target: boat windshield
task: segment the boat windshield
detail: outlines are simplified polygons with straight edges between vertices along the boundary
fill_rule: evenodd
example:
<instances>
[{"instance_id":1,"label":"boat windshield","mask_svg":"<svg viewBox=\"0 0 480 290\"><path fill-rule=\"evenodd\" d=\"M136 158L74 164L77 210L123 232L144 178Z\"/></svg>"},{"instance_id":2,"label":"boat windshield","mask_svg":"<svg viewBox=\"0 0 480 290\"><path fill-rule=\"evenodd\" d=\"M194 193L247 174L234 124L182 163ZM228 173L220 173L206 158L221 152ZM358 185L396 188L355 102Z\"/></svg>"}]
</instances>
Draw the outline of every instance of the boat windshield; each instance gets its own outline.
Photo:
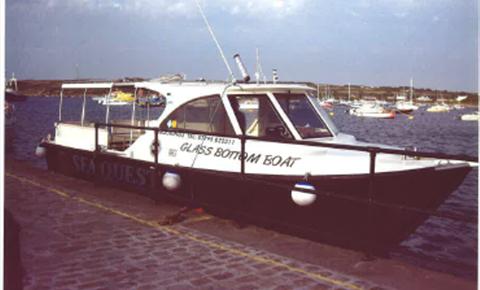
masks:
<instances>
[{"instance_id":1,"label":"boat windshield","mask_svg":"<svg viewBox=\"0 0 480 290\"><path fill-rule=\"evenodd\" d=\"M293 139L293 137L270 102L267 95L263 94L259 95L230 95L229 98L241 129L245 135L263 138L263 137L271 139Z\"/></svg>"},{"instance_id":2,"label":"boat windshield","mask_svg":"<svg viewBox=\"0 0 480 290\"><path fill-rule=\"evenodd\" d=\"M305 139L310 138L332 137L334 133L338 131L329 117L318 103L316 99L304 94L274 94L282 108L289 118L299 133L301 137Z\"/></svg>"}]
</instances>

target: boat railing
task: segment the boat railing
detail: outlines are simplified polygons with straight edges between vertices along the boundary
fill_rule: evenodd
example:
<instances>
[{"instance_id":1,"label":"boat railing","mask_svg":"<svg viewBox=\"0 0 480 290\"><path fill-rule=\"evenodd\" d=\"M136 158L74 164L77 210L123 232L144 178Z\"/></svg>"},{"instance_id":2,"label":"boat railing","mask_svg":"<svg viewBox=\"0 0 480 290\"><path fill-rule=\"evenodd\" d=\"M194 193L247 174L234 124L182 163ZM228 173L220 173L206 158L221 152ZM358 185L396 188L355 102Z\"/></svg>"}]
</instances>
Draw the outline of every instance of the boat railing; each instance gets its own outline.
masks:
<instances>
[{"instance_id":1,"label":"boat railing","mask_svg":"<svg viewBox=\"0 0 480 290\"><path fill-rule=\"evenodd\" d=\"M334 193L316 188L316 194L328 197L366 204L368 208L370 218L373 218L372 211L374 207L380 207L403 211L428 216L433 216L450 219L458 221L476 223L476 219L456 214L418 208L409 206L383 202L376 200L374 194L376 170L376 158L378 154L392 154L415 158L432 158L448 160L462 161L476 163L478 162L478 157L465 155L458 155L400 149L384 148L373 146L365 146L345 144L305 141L281 140L248 136L227 136L220 134L200 132L191 130L167 130L154 127L133 126L124 124L115 124L95 123L95 155L101 151L98 145L98 129L101 127L117 127L140 130L150 131L154 131L154 141L151 148L154 158L155 170L158 169L159 136L159 131L166 132L184 133L196 135L208 135L238 139L241 143L241 149L240 156L245 156L245 145L248 140L257 140L296 145L303 145L315 147L357 151L365 152L370 155L369 172L369 178L368 195L367 199L349 196L338 193ZM245 158L240 158L240 171L242 178L246 179L250 178L245 172ZM286 185L276 183L272 186L281 187L286 187ZM253 182L271 183L251 178ZM372 219L371 224L374 224Z\"/></svg>"},{"instance_id":2,"label":"boat railing","mask_svg":"<svg viewBox=\"0 0 480 290\"><path fill-rule=\"evenodd\" d=\"M249 140L256 140L295 145L303 145L317 147L358 151L369 153L370 157L370 170L369 174L373 176L375 175L375 170L376 156L381 153L386 154L400 155L405 157L420 158L434 158L438 159L462 161L476 163L478 162L478 157L464 154L449 154L434 152L429 152L405 149L384 148L375 146L366 146L347 144L330 143L299 140L282 140L270 138L262 138L244 135L240 136L226 136L221 134L200 132L193 130L189 130L183 129L179 130L169 129L162 129L154 127L134 126L126 124L100 123L95 123L95 136L98 136L98 127L106 127L110 128L114 127L138 130L150 130L155 132L155 138L158 142L158 131L181 132L196 135L208 135L225 137L237 139L241 140L241 156L245 156L245 143ZM244 158L240 158L241 166L241 173L245 174ZM154 149L158 151L158 147Z\"/></svg>"}]
</instances>

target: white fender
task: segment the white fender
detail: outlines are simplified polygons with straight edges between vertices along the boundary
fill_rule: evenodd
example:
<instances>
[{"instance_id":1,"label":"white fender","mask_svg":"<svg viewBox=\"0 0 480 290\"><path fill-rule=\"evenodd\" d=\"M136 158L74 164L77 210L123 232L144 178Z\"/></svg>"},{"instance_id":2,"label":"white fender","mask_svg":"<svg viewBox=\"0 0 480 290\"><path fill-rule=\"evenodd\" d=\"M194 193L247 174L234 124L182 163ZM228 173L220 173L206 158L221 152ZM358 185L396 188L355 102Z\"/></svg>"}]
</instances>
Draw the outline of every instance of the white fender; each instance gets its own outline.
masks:
<instances>
[{"instance_id":1,"label":"white fender","mask_svg":"<svg viewBox=\"0 0 480 290\"><path fill-rule=\"evenodd\" d=\"M168 190L172 191L176 190L180 187L181 183L181 178L178 174L170 172L167 171L163 176L162 181L163 186Z\"/></svg>"},{"instance_id":2,"label":"white fender","mask_svg":"<svg viewBox=\"0 0 480 290\"><path fill-rule=\"evenodd\" d=\"M45 157L46 153L46 148L40 145L37 145L36 149L35 150L35 155L40 158L41 158Z\"/></svg>"},{"instance_id":3,"label":"white fender","mask_svg":"<svg viewBox=\"0 0 480 290\"><path fill-rule=\"evenodd\" d=\"M300 206L306 206L310 205L314 203L317 197L316 193L306 191L315 191L315 187L312 185L308 183L302 182L298 182L300 183L296 183L294 188L292 189L291 194L291 198L295 204L299 205Z\"/></svg>"}]
</instances>

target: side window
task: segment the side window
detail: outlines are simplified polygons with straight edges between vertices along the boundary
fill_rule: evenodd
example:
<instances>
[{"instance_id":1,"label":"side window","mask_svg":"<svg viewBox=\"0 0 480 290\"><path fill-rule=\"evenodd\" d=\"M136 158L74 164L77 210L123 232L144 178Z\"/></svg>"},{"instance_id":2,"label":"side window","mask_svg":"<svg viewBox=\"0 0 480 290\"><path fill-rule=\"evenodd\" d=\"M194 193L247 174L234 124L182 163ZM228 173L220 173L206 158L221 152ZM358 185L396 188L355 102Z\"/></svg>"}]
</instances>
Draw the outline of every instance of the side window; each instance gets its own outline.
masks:
<instances>
[{"instance_id":1,"label":"side window","mask_svg":"<svg viewBox=\"0 0 480 290\"><path fill-rule=\"evenodd\" d=\"M160 128L165 130L172 129L182 129L207 133L213 133L225 135L234 135L234 131L228 118L222 102L219 95L214 95L197 99L183 105L169 115L169 117L163 121Z\"/></svg>"},{"instance_id":2,"label":"side window","mask_svg":"<svg viewBox=\"0 0 480 290\"><path fill-rule=\"evenodd\" d=\"M279 116L270 102L267 95L230 95L229 99L231 103L237 119L241 128L246 136L263 137L279 139L293 139L291 134Z\"/></svg>"}]
</instances>

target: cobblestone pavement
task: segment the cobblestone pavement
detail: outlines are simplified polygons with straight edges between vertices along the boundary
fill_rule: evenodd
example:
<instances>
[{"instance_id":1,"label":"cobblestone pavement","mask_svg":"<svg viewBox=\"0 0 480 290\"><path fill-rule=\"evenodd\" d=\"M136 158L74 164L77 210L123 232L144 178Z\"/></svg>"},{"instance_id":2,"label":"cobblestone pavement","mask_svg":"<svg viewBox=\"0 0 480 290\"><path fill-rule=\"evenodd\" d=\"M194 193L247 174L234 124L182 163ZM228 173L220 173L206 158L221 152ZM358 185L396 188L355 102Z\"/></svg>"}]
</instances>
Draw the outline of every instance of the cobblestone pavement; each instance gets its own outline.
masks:
<instances>
[{"instance_id":1,"label":"cobblestone pavement","mask_svg":"<svg viewBox=\"0 0 480 290\"><path fill-rule=\"evenodd\" d=\"M94 186L90 183L43 171L13 170L7 168L5 179L5 207L11 212L21 228L20 237L22 262L25 272L23 282L25 289L381 289L404 288L395 279L402 276L387 278L375 271L366 270L359 266L358 275L353 275L347 271L334 270L326 260L321 263L310 263L243 243L230 240L192 228L191 223L212 217L202 214L172 226L163 226L158 223L167 215L177 212L179 207L166 204L156 204L144 197L131 193ZM451 284L445 283L444 289L470 288L474 283L454 280ZM453 279L439 275L429 274L432 280L440 281L437 285ZM436 285L425 283L415 289L428 289L424 285ZM332 260L339 259L334 253Z\"/></svg>"}]
</instances>

